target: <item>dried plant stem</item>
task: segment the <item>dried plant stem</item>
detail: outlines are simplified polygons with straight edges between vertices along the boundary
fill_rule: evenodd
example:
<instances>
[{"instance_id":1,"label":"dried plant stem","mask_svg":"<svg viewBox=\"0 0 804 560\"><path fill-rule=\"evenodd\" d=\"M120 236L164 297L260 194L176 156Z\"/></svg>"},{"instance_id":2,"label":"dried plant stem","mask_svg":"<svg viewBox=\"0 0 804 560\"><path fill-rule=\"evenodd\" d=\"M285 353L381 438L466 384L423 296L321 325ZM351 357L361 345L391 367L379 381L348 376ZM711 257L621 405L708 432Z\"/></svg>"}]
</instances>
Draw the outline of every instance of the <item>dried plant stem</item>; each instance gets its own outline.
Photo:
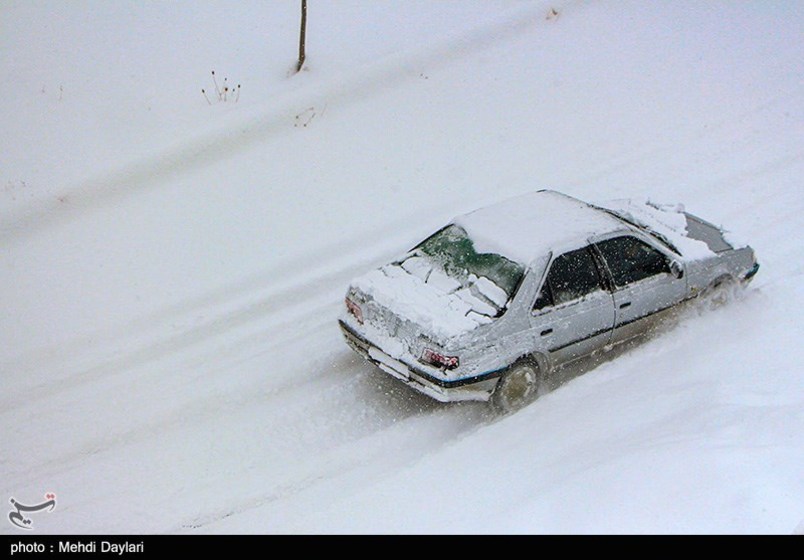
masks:
<instances>
[{"instance_id":1,"label":"dried plant stem","mask_svg":"<svg viewBox=\"0 0 804 560\"><path fill-rule=\"evenodd\" d=\"M299 57L296 70L297 74L301 70L306 57L305 52L306 21L307 19L307 0L302 0L301 5L301 22L300 29L299 52Z\"/></svg>"}]
</instances>

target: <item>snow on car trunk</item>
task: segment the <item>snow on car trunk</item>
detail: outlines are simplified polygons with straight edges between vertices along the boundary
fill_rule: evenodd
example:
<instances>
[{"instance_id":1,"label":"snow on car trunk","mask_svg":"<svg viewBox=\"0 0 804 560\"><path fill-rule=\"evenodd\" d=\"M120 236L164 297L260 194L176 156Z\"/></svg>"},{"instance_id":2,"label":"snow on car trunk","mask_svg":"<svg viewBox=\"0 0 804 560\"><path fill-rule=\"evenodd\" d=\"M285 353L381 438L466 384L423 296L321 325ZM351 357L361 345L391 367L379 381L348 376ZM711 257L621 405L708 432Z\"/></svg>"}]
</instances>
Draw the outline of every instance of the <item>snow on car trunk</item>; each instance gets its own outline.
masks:
<instances>
[{"instance_id":1,"label":"snow on car trunk","mask_svg":"<svg viewBox=\"0 0 804 560\"><path fill-rule=\"evenodd\" d=\"M365 312L367 322L391 335L397 335L402 322L412 323L418 333L423 333L441 343L451 338L491 322L494 308L472 294L471 288L462 287L460 283L430 265L427 272L423 261L420 257L413 257L401 265L391 264L372 271L352 281L352 289L366 298Z\"/></svg>"},{"instance_id":2,"label":"snow on car trunk","mask_svg":"<svg viewBox=\"0 0 804 560\"><path fill-rule=\"evenodd\" d=\"M501 316L524 276L525 266L496 253L476 251L473 240L463 228L453 223L437 231L422 242L401 259L373 271L353 281L349 293L367 306L367 322L380 330L379 335L406 340L406 345L416 353L412 339L422 337L443 346L451 340L480 326L491 323L495 317ZM389 340L397 348L400 343Z\"/></svg>"}]
</instances>

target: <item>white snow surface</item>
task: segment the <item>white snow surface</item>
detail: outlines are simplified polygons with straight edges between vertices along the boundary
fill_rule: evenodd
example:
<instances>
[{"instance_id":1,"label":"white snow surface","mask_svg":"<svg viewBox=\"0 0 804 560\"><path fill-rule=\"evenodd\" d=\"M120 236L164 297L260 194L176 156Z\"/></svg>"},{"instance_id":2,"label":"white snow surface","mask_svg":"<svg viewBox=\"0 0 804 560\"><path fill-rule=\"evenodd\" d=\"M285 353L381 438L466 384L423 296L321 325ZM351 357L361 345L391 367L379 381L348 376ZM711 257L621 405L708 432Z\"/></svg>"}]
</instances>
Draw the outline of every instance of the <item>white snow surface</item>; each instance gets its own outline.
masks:
<instances>
[{"instance_id":1,"label":"white snow surface","mask_svg":"<svg viewBox=\"0 0 804 560\"><path fill-rule=\"evenodd\" d=\"M293 76L299 17L297 2L38 1L3 2L0 19L0 72L7 87L0 101L0 295L0 497L37 504L49 490L58 495L55 511L32 513L33 533L801 533L804 523L804 355L802 349L804 190L804 4L795 2L425 1L322 0L309 3L306 69ZM762 268L748 289L715 311L694 307L666 332L565 380L525 409L503 418L490 415L483 403L437 404L364 362L345 345L336 322L349 281L412 247L453 216L543 187L589 201L624 198L677 201L710 222L725 226L753 246ZM217 100L211 70L220 84L241 84L239 99ZM20 534L3 516L0 533Z\"/></svg>"}]
</instances>

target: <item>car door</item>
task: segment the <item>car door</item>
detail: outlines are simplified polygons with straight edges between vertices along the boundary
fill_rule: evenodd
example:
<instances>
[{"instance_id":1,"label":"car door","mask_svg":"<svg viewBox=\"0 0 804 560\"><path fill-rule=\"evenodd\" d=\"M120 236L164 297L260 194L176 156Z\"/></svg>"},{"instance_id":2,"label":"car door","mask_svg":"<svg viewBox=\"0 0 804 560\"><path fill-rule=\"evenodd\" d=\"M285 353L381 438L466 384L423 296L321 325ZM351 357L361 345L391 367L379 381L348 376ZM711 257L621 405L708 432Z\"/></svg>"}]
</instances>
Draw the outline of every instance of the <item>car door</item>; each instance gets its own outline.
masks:
<instances>
[{"instance_id":1,"label":"car door","mask_svg":"<svg viewBox=\"0 0 804 560\"><path fill-rule=\"evenodd\" d=\"M686 296L686 280L680 270L674 273L671 266L672 260L660 250L634 235L621 235L608 239L598 241L594 244L609 272L613 285L613 296L616 315L612 343L621 342L642 333L655 321L661 318L662 312L670 309Z\"/></svg>"},{"instance_id":2,"label":"car door","mask_svg":"<svg viewBox=\"0 0 804 560\"><path fill-rule=\"evenodd\" d=\"M551 263L531 312L531 328L541 347L546 350L553 365L560 365L581 357L607 344L610 338L615 318L613 297L604 285L602 272L594 258L591 248L587 247L567 252L553 259Z\"/></svg>"}]
</instances>

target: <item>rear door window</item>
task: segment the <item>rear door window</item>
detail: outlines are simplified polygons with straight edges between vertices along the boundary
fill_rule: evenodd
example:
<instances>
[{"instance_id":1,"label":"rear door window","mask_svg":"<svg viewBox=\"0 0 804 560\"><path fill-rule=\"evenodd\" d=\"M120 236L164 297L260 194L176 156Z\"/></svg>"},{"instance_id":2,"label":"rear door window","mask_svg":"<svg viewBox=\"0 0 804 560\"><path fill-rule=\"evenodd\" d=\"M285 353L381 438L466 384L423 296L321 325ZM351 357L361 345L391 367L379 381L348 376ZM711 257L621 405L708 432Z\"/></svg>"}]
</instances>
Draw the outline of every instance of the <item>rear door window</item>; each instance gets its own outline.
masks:
<instances>
[{"instance_id":1,"label":"rear door window","mask_svg":"<svg viewBox=\"0 0 804 560\"><path fill-rule=\"evenodd\" d=\"M545 282L534 306L537 310L553 305L558 305L579 299L592 292L602 289L600 276L589 248L584 248L579 250L568 252L554 259L549 271Z\"/></svg>"}]
</instances>

